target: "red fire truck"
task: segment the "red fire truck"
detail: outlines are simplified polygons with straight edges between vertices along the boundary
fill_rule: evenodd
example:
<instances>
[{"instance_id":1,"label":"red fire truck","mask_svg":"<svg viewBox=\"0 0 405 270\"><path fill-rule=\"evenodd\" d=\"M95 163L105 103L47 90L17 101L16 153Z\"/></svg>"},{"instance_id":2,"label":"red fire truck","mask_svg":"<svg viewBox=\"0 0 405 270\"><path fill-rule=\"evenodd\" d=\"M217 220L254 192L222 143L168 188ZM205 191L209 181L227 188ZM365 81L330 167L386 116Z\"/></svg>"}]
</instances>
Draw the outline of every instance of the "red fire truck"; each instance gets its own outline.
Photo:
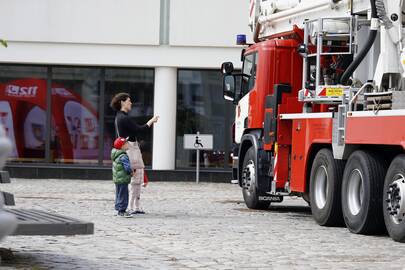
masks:
<instances>
[{"instance_id":1,"label":"red fire truck","mask_svg":"<svg viewBox=\"0 0 405 270\"><path fill-rule=\"evenodd\" d=\"M228 62L222 64L224 98L236 104L234 128L234 178L241 187L246 206L255 209L268 208L271 202L281 202L284 196L301 196L310 204L313 216L317 223L323 226L336 226L345 224L351 232L361 234L376 234L386 230L394 241L405 242L405 51L404 46L405 4L400 0L250 0L250 22L254 43L248 45L242 36L238 36L239 43L245 46L242 52L242 71L235 71L232 63Z\"/></svg>"}]
</instances>

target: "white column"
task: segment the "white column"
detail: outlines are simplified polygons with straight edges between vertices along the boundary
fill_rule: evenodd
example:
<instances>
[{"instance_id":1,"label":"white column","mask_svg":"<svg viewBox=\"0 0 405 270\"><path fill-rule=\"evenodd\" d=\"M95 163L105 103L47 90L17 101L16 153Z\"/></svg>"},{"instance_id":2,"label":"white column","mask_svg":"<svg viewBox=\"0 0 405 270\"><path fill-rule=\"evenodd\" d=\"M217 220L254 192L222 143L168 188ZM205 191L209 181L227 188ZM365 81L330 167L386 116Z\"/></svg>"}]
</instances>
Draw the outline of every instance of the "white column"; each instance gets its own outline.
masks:
<instances>
[{"instance_id":1,"label":"white column","mask_svg":"<svg viewBox=\"0 0 405 270\"><path fill-rule=\"evenodd\" d=\"M175 169L176 126L176 110L177 88L177 69L173 67L156 67L155 70L154 97L154 115L159 115L160 117L159 121L154 125L153 136L153 151L152 170L171 170Z\"/></svg>"}]
</instances>

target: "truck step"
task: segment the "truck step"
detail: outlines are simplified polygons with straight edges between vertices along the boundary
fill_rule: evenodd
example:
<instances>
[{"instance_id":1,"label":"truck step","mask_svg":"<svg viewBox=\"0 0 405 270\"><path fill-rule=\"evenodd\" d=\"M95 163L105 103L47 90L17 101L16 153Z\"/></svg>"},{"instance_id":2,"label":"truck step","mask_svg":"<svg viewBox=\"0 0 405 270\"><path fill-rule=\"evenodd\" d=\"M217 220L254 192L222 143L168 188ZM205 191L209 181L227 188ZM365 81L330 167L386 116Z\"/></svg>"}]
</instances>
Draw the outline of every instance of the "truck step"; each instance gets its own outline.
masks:
<instances>
[{"instance_id":1,"label":"truck step","mask_svg":"<svg viewBox=\"0 0 405 270\"><path fill-rule=\"evenodd\" d=\"M29 209L21 209L7 208L4 210L16 216L18 225L17 228L12 235L79 235L94 234L94 223L80 221L76 219L60 215L39 210Z\"/></svg>"}]
</instances>

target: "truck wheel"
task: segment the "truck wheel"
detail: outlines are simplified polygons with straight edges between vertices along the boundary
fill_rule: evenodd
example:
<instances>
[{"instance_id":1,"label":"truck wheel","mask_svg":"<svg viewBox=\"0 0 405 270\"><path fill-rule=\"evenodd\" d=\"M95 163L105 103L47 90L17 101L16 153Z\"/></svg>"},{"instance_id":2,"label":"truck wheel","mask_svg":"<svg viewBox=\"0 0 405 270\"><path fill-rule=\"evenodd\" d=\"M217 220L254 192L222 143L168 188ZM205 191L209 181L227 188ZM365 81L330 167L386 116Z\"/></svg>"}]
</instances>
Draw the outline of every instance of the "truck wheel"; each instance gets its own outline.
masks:
<instances>
[{"instance_id":1,"label":"truck wheel","mask_svg":"<svg viewBox=\"0 0 405 270\"><path fill-rule=\"evenodd\" d=\"M310 204L313 217L318 224L324 226L337 226L343 224L341 205L341 182L344 166L344 161L334 159L332 152L328 149L322 149L316 155L312 166L310 178Z\"/></svg>"},{"instance_id":2,"label":"truck wheel","mask_svg":"<svg viewBox=\"0 0 405 270\"><path fill-rule=\"evenodd\" d=\"M354 152L350 157L346 165L343 176L342 191L342 208L344 220L347 227L351 232L359 234L374 234L383 232L384 228L382 208L382 204L383 180L385 175L386 169L384 160L372 153L360 150Z\"/></svg>"},{"instance_id":3,"label":"truck wheel","mask_svg":"<svg viewBox=\"0 0 405 270\"><path fill-rule=\"evenodd\" d=\"M399 155L392 161L385 178L384 188L383 195L383 212L385 224L388 232L391 238L395 241L401 242L405 242L405 155Z\"/></svg>"},{"instance_id":4,"label":"truck wheel","mask_svg":"<svg viewBox=\"0 0 405 270\"><path fill-rule=\"evenodd\" d=\"M241 174L242 191L245 202L248 208L255 209L266 209L270 206L270 201L259 201L259 193L257 189L256 182L257 178L256 172L257 164L255 164L255 151L254 147L250 147L245 156L243 161L242 176Z\"/></svg>"}]
</instances>

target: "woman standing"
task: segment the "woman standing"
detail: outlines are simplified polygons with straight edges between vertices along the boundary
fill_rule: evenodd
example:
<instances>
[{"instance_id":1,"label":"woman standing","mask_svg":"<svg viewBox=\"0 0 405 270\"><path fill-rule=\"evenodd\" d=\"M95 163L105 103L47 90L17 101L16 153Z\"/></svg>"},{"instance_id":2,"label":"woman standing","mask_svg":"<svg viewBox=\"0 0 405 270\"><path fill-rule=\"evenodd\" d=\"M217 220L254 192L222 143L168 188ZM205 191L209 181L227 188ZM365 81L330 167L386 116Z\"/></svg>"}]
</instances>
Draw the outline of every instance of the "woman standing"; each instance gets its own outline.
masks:
<instances>
[{"instance_id":1,"label":"woman standing","mask_svg":"<svg viewBox=\"0 0 405 270\"><path fill-rule=\"evenodd\" d=\"M137 124L128 114L132 107L131 99L128 93L118 93L112 98L111 105L112 108L117 111L115 122L115 126L116 132L119 137L128 138L129 146L127 153L131 162L131 166L134 171L130 185L130 193L129 208L131 214L144 214L144 212L140 206L140 199L141 187L144 181L144 164L137 139L139 132L149 128L159 120L159 116L152 117L146 124L142 125Z\"/></svg>"}]
</instances>

